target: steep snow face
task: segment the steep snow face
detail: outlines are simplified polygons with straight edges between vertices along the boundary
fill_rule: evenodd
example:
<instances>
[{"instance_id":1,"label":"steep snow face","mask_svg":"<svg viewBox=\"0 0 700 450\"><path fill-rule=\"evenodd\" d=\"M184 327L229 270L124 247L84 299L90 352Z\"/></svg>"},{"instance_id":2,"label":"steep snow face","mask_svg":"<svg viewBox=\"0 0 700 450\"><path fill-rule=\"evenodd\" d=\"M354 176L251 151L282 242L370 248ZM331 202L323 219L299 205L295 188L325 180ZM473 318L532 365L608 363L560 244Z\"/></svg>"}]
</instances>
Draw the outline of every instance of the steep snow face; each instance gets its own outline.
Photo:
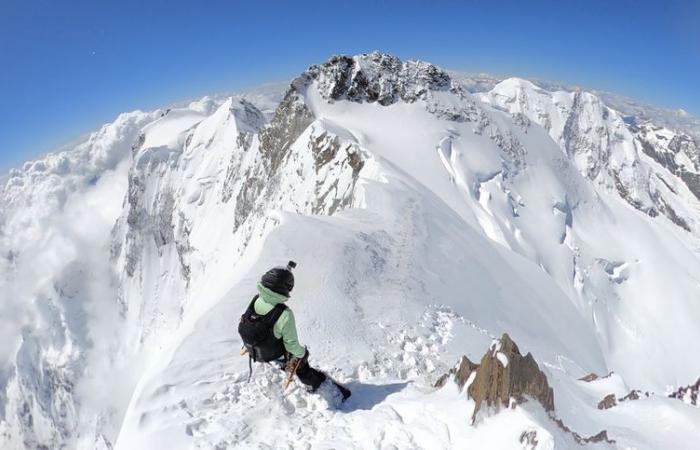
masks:
<instances>
[{"instance_id":1,"label":"steep snow face","mask_svg":"<svg viewBox=\"0 0 700 450\"><path fill-rule=\"evenodd\" d=\"M697 144L689 135L678 134L672 144L673 150L666 148L676 134L668 130L673 136L667 136L669 142L655 145L648 142L651 134L644 131L649 127L627 124L620 113L606 106L599 97L584 91L547 91L526 80L512 78L500 82L491 90L480 95L482 100L513 115L514 121L527 127L531 121L543 127L575 163L582 174L594 181L606 190L615 192L629 204L652 217L662 214L678 226L689 232L698 229L696 213L698 205L697 182L694 172L685 172L684 178L675 166L669 166L664 155L677 154L689 162L700 157ZM669 176L668 170L681 178Z\"/></svg>"},{"instance_id":2,"label":"steep snow face","mask_svg":"<svg viewBox=\"0 0 700 450\"><path fill-rule=\"evenodd\" d=\"M174 332L138 383L116 442L117 448L148 448L163 441L174 447L260 445L323 446L332 437L350 447L422 442L420 432L402 423L395 435L379 429L365 440L352 430L392 409L415 415L415 405L435 400L400 386L408 380L427 386L462 353L476 358L496 335L507 331L543 364L555 390L555 410L586 435L607 427L612 438L633 446L654 440L637 414L657 400L604 415L597 411L593 396L577 379L589 372L617 372L625 384L663 393L667 385L687 384L700 370L679 348L695 353L695 337L673 333L679 326L693 335L700 313L693 299L699 286L693 274L700 268L689 237L672 224L639 213L579 164L590 161L577 151L566 153L544 128L522 115L513 116L482 103L437 68L424 63L406 63L384 54L335 58L302 74L294 82L271 122L255 134L249 148L237 148L225 173L230 187L221 186L222 169L208 195L212 200L187 211L176 192L174 209L206 230L196 244L189 233L188 271L179 270L178 237L156 254L154 238L149 236L150 254L139 245L139 264L156 263L158 270L138 268L132 278L140 283L135 296L148 303L178 272L177 288L166 296L180 299L180 314L171 313ZM246 361L236 356L235 320L249 300L255 280L267 267L291 257L299 261L295 309L303 342L310 345L313 361L354 388L360 397L337 412L297 391L288 400L280 397L273 382L281 377L266 369L246 387ZM634 166L638 154L630 146L596 149L601 179L608 176L607 165ZM539 418L538 428L551 444L570 445L548 419ZM615 127L619 123L594 115L608 110L599 104L585 119ZM158 192L178 191L181 175L160 186ZM183 163L177 158L157 180L162 180ZM527 421L517 420L510 425L519 437ZM458 425L436 421L435 428L458 429ZM159 206L168 203L150 200L139 204ZM691 427L681 433L684 438L698 431ZM457 445L448 439L435 446ZM376 406L377 414L362 411Z\"/></svg>"},{"instance_id":3,"label":"steep snow face","mask_svg":"<svg viewBox=\"0 0 700 450\"><path fill-rule=\"evenodd\" d=\"M431 64L376 53L351 57L341 56L310 68L293 81L272 112L264 94L205 99L145 117L130 133L132 156L86 185L84 196L70 194L64 208L75 225L86 203L105 218L99 227L85 220L94 237L64 259L72 270L50 272L46 279L64 307L45 306L42 318L26 320L20 352L9 351L0 438L5 447L168 448L280 447L309 448L433 447L568 448L578 444L534 402L497 414L472 429L468 424L475 405L452 385L437 392L430 386L464 354L476 361L495 338L507 331L524 353L531 351L553 386L555 414L579 434L589 436L605 429L620 448L692 448L699 431L700 409L663 395L698 379L700 362L687 357L700 351L700 316L695 195L680 174L661 162L667 153L683 172L696 174L691 143L663 146L643 124L633 128L596 96L579 92L548 92L521 80L503 82L487 94L471 94L472 86ZM355 394L343 407L297 386L281 395L282 373L260 364L247 385L247 359L239 357L236 324L262 272L289 259L297 260L295 295L288 304L294 309L302 343L309 346L312 363L349 385ZM609 392L620 397L637 387L655 394L605 411L596 407ZM11 276L31 274L13 252L5 252L5 285L20 286ZM602 375L613 371L615 375L588 384L578 379L592 371ZM689 233L661 207L659 197L688 225ZM18 298L44 305L44 298L17 291ZM651 427L662 409L668 428Z\"/></svg>"},{"instance_id":4,"label":"steep snow face","mask_svg":"<svg viewBox=\"0 0 700 450\"><path fill-rule=\"evenodd\" d=\"M657 170L655 175L662 181L664 185L674 193L689 191L696 199L700 199L700 140L686 133L676 131L647 122L639 124L635 123L628 126L638 141L642 152L652 159L662 167L675 176L670 178L664 170Z\"/></svg>"},{"instance_id":5,"label":"steep snow face","mask_svg":"<svg viewBox=\"0 0 700 450\"><path fill-rule=\"evenodd\" d=\"M129 176L127 203L114 231L113 253L117 266L124 275L120 295L126 315L138 314L126 321L133 327L132 341L137 348L150 336L161 337L164 331L177 329L190 308L202 309L201 289L210 289L212 271L223 277L243 254L252 238L265 234L276 220L266 217L270 209L285 209L307 214L329 214L352 203L355 184L364 160L354 142L341 142L331 126L316 120L292 90L283 101L268 127L260 130L265 121L262 112L246 100L226 101L211 116L203 118L191 112L172 110L166 116L144 128Z\"/></svg>"},{"instance_id":6,"label":"steep snow face","mask_svg":"<svg viewBox=\"0 0 700 450\"><path fill-rule=\"evenodd\" d=\"M447 121L443 115L415 113L424 106L403 103L385 107L354 102L326 102L311 85L307 95L315 114L344 125L354 136L362 136L360 143L432 191L470 224L475 225L488 237L523 255L544 269L589 320L598 337L611 369L622 372L632 383L656 388L693 378L699 367L690 367L682 354L670 350L684 345L683 338L672 332L676 323L698 323L698 304L690 299L699 288L692 268L698 268L697 256L691 250L694 240L668 224L650 221L627 208L604 185L592 184L576 173L581 171L575 152L564 155L541 127L520 127L516 118L481 107L468 97L464 103L476 109L472 120L462 117ZM665 333L669 340L660 346L657 334L661 327L668 327ZM622 155L634 145L621 146ZM460 102L452 96L443 103ZM611 155L605 164L614 165ZM675 270L682 259L682 271ZM640 247L640 239L650 243ZM661 315L669 322L658 321Z\"/></svg>"},{"instance_id":7,"label":"steep snow face","mask_svg":"<svg viewBox=\"0 0 700 450\"><path fill-rule=\"evenodd\" d=\"M26 163L22 169L12 171L1 194L0 211L0 314L3 318L0 375L0 440L4 448L35 448L41 445L54 448L71 441L80 421L76 399L78 389L76 381L89 364L98 372L101 358L90 350L109 332L108 321L114 299L108 290L113 274L108 258L109 232L121 209L120 205L125 192L130 149L141 128L161 113L157 111L149 113L137 112L120 115L116 121L101 128L72 150L48 155L43 159Z\"/></svg>"},{"instance_id":8,"label":"steep snow face","mask_svg":"<svg viewBox=\"0 0 700 450\"><path fill-rule=\"evenodd\" d=\"M689 114L684 109L670 109L642 103L624 96L609 92L597 90L590 90L589 92L600 99L606 106L620 113L627 123L652 123L658 127L664 127L688 135L692 136L696 139L700 139L700 119ZM487 74L474 74L455 72L449 72L454 84L457 83L469 92L482 94L490 91L501 82L508 79L507 77L500 77ZM539 88L551 92L573 92L580 91L581 87L538 79L531 79L530 82Z\"/></svg>"},{"instance_id":9,"label":"steep snow face","mask_svg":"<svg viewBox=\"0 0 700 450\"><path fill-rule=\"evenodd\" d=\"M594 95L584 92L549 92L521 79L510 79L499 83L492 91L479 95L485 102L505 111L526 130L531 130L534 123L544 128L583 175L592 181L601 198L617 197L659 221L661 212L675 226L673 243L664 243L668 233L653 226L643 233L654 232L648 245L640 246L630 229L636 227L623 218L625 212L611 205L610 221L598 214L586 218L585 208L571 206L587 199L573 200L571 192L567 192L565 202L556 201L554 208L566 216L566 229L561 242L571 250L571 264L555 264L550 271L564 289L573 287L572 297L581 299L581 304L594 321L605 344L619 357L628 358L635 367L627 376L639 383L638 373L645 372L648 376L659 369L637 367L633 361L647 357L655 339L648 330L658 329L657 316L669 318L669 325L686 319L685 312L673 318L666 308L682 294L678 291L671 295L664 287L679 282L685 285L680 291L691 293L698 287L694 276L685 277L674 270L665 275L667 281L660 285L661 272L677 263L678 253L673 249L663 257L653 249L653 255L646 252L657 245L691 249L697 248L697 223L698 199L693 192L694 162L698 157L698 149L691 137L666 130L652 135L645 126L626 125L620 114L606 106ZM682 371L687 378L693 376L680 357L668 375ZM677 307L687 312L687 306L696 311L697 305L685 298ZM695 253L683 250L685 260L695 266ZM590 234L595 230L615 238L613 243L601 235ZM557 275L555 267L566 267L566 271ZM620 328L610 327L609 320L615 320ZM667 379L666 383L680 383L679 379ZM624 235L614 231L618 227L625 229ZM653 139L664 141L665 145L659 145ZM678 340L674 345L684 345Z\"/></svg>"},{"instance_id":10,"label":"steep snow face","mask_svg":"<svg viewBox=\"0 0 700 450\"><path fill-rule=\"evenodd\" d=\"M0 290L4 293L0 305L3 321L0 376L0 440L3 448L73 447L77 436L87 436L86 446L91 449L94 442L105 440L100 433L115 434L138 370L138 362L122 343L125 323L119 297L120 275L110 258L112 228L123 210L132 156L144 128L151 130L167 115L165 110L123 114L70 150L52 154L10 172L3 189L0 210ZM192 103L179 114L183 126L202 120L222 103L222 99L206 98ZM166 148L174 129L162 129L149 135ZM119 374L109 388L112 392L104 392L104 380Z\"/></svg>"},{"instance_id":11,"label":"steep snow face","mask_svg":"<svg viewBox=\"0 0 700 450\"><path fill-rule=\"evenodd\" d=\"M513 115L520 114L526 116L518 118L526 125L525 119L532 120L549 132L584 175L594 180L599 177L601 170L622 171L633 163L636 155L622 118L615 114L594 95L586 92L549 92L537 87L529 81L515 78L511 78L500 83L482 97L484 101L503 108Z\"/></svg>"}]
</instances>

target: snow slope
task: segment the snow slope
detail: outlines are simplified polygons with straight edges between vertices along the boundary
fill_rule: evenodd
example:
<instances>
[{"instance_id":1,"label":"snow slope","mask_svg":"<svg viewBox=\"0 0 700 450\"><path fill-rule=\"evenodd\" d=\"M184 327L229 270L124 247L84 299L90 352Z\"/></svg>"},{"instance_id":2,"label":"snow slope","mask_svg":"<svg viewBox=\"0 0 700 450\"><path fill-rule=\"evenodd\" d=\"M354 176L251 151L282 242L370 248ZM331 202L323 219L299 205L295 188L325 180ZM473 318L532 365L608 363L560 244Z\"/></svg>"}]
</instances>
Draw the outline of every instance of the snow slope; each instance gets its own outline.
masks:
<instances>
[{"instance_id":1,"label":"snow slope","mask_svg":"<svg viewBox=\"0 0 700 450\"><path fill-rule=\"evenodd\" d=\"M18 353L8 352L1 440L9 447L152 448L576 448L580 445L533 401L468 423L475 404L452 384L436 390L432 384L464 354L476 362L496 337L507 331L524 351L532 353L554 388L555 416L583 437L605 430L614 443L585 444L593 448L695 448L700 434L700 409L665 396L699 377L700 321L697 239L698 205L692 181L698 154L691 137L668 147L679 131L650 132L652 125L630 124L592 93L543 90L522 79L505 80L486 93L472 94L466 82L432 65L376 54L334 57L295 78L272 116L252 97L207 100L141 117L124 142L133 142L132 160L124 158L69 198L77 206L104 198L104 224L85 248L101 247L102 254L57 253L61 260L81 262L81 271L50 270L54 301L30 290L16 296L44 306L56 323L27 319ZM255 282L266 269L289 259L299 262L292 301L302 342L310 347L311 361L354 390L354 396L343 406L296 385L284 396L281 371L259 364L249 384L247 360L238 356L237 319L251 298ZM13 289L30 285L11 278L17 274L30 277L28 257L14 256L18 244L5 240L4 282ZM596 406L609 393L621 398L634 388L652 395L602 410ZM20 227L20 209L3 211L4 222ZM587 382L578 379L591 372L614 375ZM75 224L86 214L61 212ZM19 186L14 175L5 191ZM676 167L662 157L670 152Z\"/></svg>"}]
</instances>

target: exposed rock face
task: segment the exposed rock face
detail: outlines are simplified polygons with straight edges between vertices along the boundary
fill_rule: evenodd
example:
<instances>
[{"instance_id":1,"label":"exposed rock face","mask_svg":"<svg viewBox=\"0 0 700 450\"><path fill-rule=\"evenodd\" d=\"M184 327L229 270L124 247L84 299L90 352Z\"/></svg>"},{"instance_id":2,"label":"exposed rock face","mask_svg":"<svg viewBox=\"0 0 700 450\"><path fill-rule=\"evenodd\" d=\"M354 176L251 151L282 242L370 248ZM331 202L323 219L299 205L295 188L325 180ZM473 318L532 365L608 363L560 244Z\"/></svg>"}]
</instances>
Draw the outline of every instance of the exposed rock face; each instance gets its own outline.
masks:
<instances>
[{"instance_id":1,"label":"exposed rock face","mask_svg":"<svg viewBox=\"0 0 700 450\"><path fill-rule=\"evenodd\" d=\"M314 170L318 173L328 172L333 173L346 173L351 174L348 183L340 183L339 179L327 178L317 180L315 187L315 197L311 213L331 215L338 211L351 206L355 189L360 172L364 166L365 162L357 145L350 143L341 144L340 138L323 131L319 136L311 138L308 144L308 148L314 158Z\"/></svg>"},{"instance_id":2,"label":"exposed rock face","mask_svg":"<svg viewBox=\"0 0 700 450\"><path fill-rule=\"evenodd\" d=\"M679 388L676 392L675 392L670 395L671 398L676 398L681 400L689 404L694 405L698 405L698 401L700 392L700 377L694 384Z\"/></svg>"},{"instance_id":3,"label":"exposed rock face","mask_svg":"<svg viewBox=\"0 0 700 450\"><path fill-rule=\"evenodd\" d=\"M630 130L640 142L643 152L673 173L684 171L697 172L700 168L700 143L693 137L685 133L671 130L648 123L628 125Z\"/></svg>"},{"instance_id":4,"label":"exposed rock face","mask_svg":"<svg viewBox=\"0 0 700 450\"><path fill-rule=\"evenodd\" d=\"M227 170L226 177L222 189L222 201L226 203L229 202L235 189L242 157L251 147L258 131L267 123L263 113L251 103L241 99L231 110L233 117L242 117L242 119L235 119L238 126L238 134L236 138L236 145L231 153L231 156ZM240 148L243 151L235 151Z\"/></svg>"},{"instance_id":5,"label":"exposed rock face","mask_svg":"<svg viewBox=\"0 0 700 450\"><path fill-rule=\"evenodd\" d=\"M608 394L599 402L597 406L599 410L608 409L614 407L617 403L616 398L614 394Z\"/></svg>"},{"instance_id":6,"label":"exposed rock face","mask_svg":"<svg viewBox=\"0 0 700 450\"><path fill-rule=\"evenodd\" d=\"M634 389L636 390L632 390L626 395L624 397L618 398L613 394L608 394L598 403L597 407L602 410L611 408L615 406L619 403L632 400L638 400L643 397L649 397L652 395L648 392L644 392Z\"/></svg>"},{"instance_id":7,"label":"exposed rock face","mask_svg":"<svg viewBox=\"0 0 700 450\"><path fill-rule=\"evenodd\" d=\"M650 396L651 395L647 392L642 393L642 391L636 389L631 391L619 401L636 400L641 399L643 394L646 398Z\"/></svg>"},{"instance_id":8,"label":"exposed rock face","mask_svg":"<svg viewBox=\"0 0 700 450\"><path fill-rule=\"evenodd\" d=\"M616 441L609 439L607 434L607 430L602 430L595 435L585 438L584 436L576 441L582 444L593 443L604 442L613 444ZM573 433L575 437L579 436L577 433Z\"/></svg>"},{"instance_id":9,"label":"exposed rock face","mask_svg":"<svg viewBox=\"0 0 700 450\"><path fill-rule=\"evenodd\" d=\"M259 163L249 167L243 172L243 177L239 171L231 171L242 180L241 187L236 197L235 210L234 230L239 228L255 209L262 193L269 184L273 190L278 186L271 181L277 175L282 164L289 156L289 150L292 145L314 120L314 116L305 104L293 84L282 102L277 109L270 124L260 130L258 151L260 156Z\"/></svg>"},{"instance_id":10,"label":"exposed rock face","mask_svg":"<svg viewBox=\"0 0 700 450\"><path fill-rule=\"evenodd\" d=\"M269 165L268 169L271 174L276 173L291 146L313 121L314 117L297 91L294 89L289 91L276 111L271 123L260 131L260 151L264 156Z\"/></svg>"},{"instance_id":11,"label":"exposed rock face","mask_svg":"<svg viewBox=\"0 0 700 450\"><path fill-rule=\"evenodd\" d=\"M497 84L490 92L481 94L482 99L510 113L515 124L526 130L533 123L542 126L558 144L583 175L606 189L616 192L622 200L653 218L664 216L686 232L693 232L697 226L694 222L690 196L700 198L700 142L693 136L646 122L628 121L622 114L606 105L599 96L578 90L549 92L525 80L509 79ZM690 192L680 192L680 187L687 187ZM647 156L663 167L650 163Z\"/></svg>"},{"instance_id":12,"label":"exposed rock face","mask_svg":"<svg viewBox=\"0 0 700 450\"><path fill-rule=\"evenodd\" d=\"M320 65L313 65L291 83L292 89L279 109L283 109L291 96L303 94L312 83L316 83L315 88L320 96L329 103L342 100L360 103L377 103L383 106L389 106L400 101L411 103L422 101L427 111L442 119L458 122L470 122L475 124L475 133L486 135L509 156L503 160L503 171L504 181L508 182L525 168L525 148L511 131L501 129L490 121L489 117L461 83L453 80L447 72L431 64L421 61L403 61L394 56L377 52L355 56L337 55ZM281 145L267 146L264 142L266 131L261 133L262 147L274 148L280 159L285 150ZM519 126L529 125L529 119L521 114L515 121ZM459 102L443 101L444 92L459 97ZM309 112L296 116L314 118ZM275 119L270 126L274 128Z\"/></svg>"},{"instance_id":13,"label":"exposed rock face","mask_svg":"<svg viewBox=\"0 0 700 450\"><path fill-rule=\"evenodd\" d=\"M578 379L581 381L587 382L591 382L599 379L602 378L595 373L592 372Z\"/></svg>"},{"instance_id":14,"label":"exposed rock face","mask_svg":"<svg viewBox=\"0 0 700 450\"><path fill-rule=\"evenodd\" d=\"M628 127L635 137L642 152L654 160L682 181L696 198L700 199L700 152L700 143L690 135L680 132L671 130L648 123L642 124L633 124ZM661 197L657 196L656 201L658 209L674 223L687 231L692 231L688 221L684 219ZM657 176L671 192L678 195L678 190L672 186L658 173Z\"/></svg>"},{"instance_id":15,"label":"exposed rock face","mask_svg":"<svg viewBox=\"0 0 700 450\"><path fill-rule=\"evenodd\" d=\"M342 56L334 56L325 63L313 66L306 72L309 78L317 80L319 85L319 92L327 101L344 99L357 102L376 102L384 106L390 105L400 100L411 103L419 99L425 99L429 91L440 90L448 90L451 86L450 76L443 70L431 64L419 61L402 61L394 56L376 52L358 57Z\"/></svg>"},{"instance_id":16,"label":"exposed rock face","mask_svg":"<svg viewBox=\"0 0 700 450\"><path fill-rule=\"evenodd\" d=\"M528 430L522 432L520 436L519 441L522 445L524 449L529 450L535 450L539 443L537 434L537 430Z\"/></svg>"},{"instance_id":17,"label":"exposed rock face","mask_svg":"<svg viewBox=\"0 0 700 450\"><path fill-rule=\"evenodd\" d=\"M467 393L476 403L472 418L473 422L484 402L489 407L508 407L512 405L511 400L520 403L530 398L536 399L549 412L554 411L554 397L553 390L549 385L545 374L540 370L531 353L522 356L517 346L512 340L508 334L504 334L501 339L493 342L490 348L482 358L480 364L473 363L464 355L458 365L440 378L436 383L437 388L443 386L451 374L460 389L467 385Z\"/></svg>"},{"instance_id":18,"label":"exposed rock face","mask_svg":"<svg viewBox=\"0 0 700 450\"><path fill-rule=\"evenodd\" d=\"M568 156L572 158L578 155L584 155L584 171L587 177L594 180L607 164L610 157L610 147L604 144L611 141L609 130L599 125L593 130L585 130L580 124L586 120L587 107L600 111L600 115L607 119L607 111L597 98L585 94L580 91L572 93L572 103L570 113L566 120L561 137L561 141Z\"/></svg>"},{"instance_id":19,"label":"exposed rock face","mask_svg":"<svg viewBox=\"0 0 700 450\"><path fill-rule=\"evenodd\" d=\"M478 369L479 365L472 362L466 356L462 356L458 365L445 374L440 377L435 384L435 387L441 387L445 385L451 374L456 384L457 384L461 390L471 377L473 382L473 378L472 374Z\"/></svg>"},{"instance_id":20,"label":"exposed rock face","mask_svg":"<svg viewBox=\"0 0 700 450\"><path fill-rule=\"evenodd\" d=\"M523 402L528 397L533 398L540 402L546 411L554 411L554 395L545 375L539 368L531 353L522 356L517 346L508 335L504 334L499 341L495 341L487 353L483 356L478 368L473 382L469 387L469 394L476 402L473 418L475 418L484 402L489 407L509 406L512 398L517 402Z\"/></svg>"},{"instance_id":21,"label":"exposed rock face","mask_svg":"<svg viewBox=\"0 0 700 450\"><path fill-rule=\"evenodd\" d=\"M323 99L329 102L344 100L360 103L377 103L383 106L388 106L401 101L412 103L420 100L425 102L426 110L443 119L462 122L475 122L480 133L490 124L488 118L473 99L462 83L454 81L446 71L432 64L421 61L403 61L394 56L377 52L355 56L337 55L322 64L312 66L292 83L292 87L300 91L316 81L318 92ZM439 92L449 92L458 96L462 102L442 102L436 97Z\"/></svg>"},{"instance_id":22,"label":"exposed rock face","mask_svg":"<svg viewBox=\"0 0 700 450\"><path fill-rule=\"evenodd\" d=\"M435 384L437 388L444 386L451 376L461 391L466 385L468 396L476 402L471 420L473 424L484 402L489 407L509 407L514 408L517 403L521 403L532 397L541 404L558 427L573 436L575 442L581 445L601 442L616 443L608 437L606 429L592 436L585 437L572 430L554 415L554 391L549 385L545 374L540 370L531 353L523 356L508 334L504 334L501 338L493 342L479 364L474 363L464 355L458 364L447 373L440 377ZM539 444L537 430L527 429L522 432L519 439L520 444L526 449L535 449ZM592 373L581 379L589 382L599 378L596 374ZM633 399L641 391L633 391L621 400ZM612 393L604 399L612 402L612 406L617 403L615 397Z\"/></svg>"},{"instance_id":23,"label":"exposed rock face","mask_svg":"<svg viewBox=\"0 0 700 450\"><path fill-rule=\"evenodd\" d=\"M602 430L598 433L592 436L586 437L582 436L565 425L561 419L553 419L559 428L572 435L574 439L577 443L582 445L590 443L594 443L605 442L605 443L614 444L616 441L609 438L607 434L607 430Z\"/></svg>"}]
</instances>

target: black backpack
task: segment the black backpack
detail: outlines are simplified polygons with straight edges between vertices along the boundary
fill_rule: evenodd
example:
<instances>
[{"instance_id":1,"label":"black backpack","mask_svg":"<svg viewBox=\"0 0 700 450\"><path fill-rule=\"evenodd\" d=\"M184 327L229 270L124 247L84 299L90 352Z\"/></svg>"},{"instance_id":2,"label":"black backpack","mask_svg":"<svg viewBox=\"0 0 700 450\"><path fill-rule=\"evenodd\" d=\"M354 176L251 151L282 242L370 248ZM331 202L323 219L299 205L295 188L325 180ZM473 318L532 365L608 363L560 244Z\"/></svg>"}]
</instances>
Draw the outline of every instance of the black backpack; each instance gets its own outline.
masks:
<instances>
[{"instance_id":1,"label":"black backpack","mask_svg":"<svg viewBox=\"0 0 700 450\"><path fill-rule=\"evenodd\" d=\"M273 330L274 325L286 308L285 304L277 304L271 311L264 315L255 313L254 306L255 302L258 298L257 294L252 300L246 311L241 317L238 328L239 333L251 359L257 362L269 362L280 358L284 355L285 351L283 340L275 337Z\"/></svg>"}]
</instances>

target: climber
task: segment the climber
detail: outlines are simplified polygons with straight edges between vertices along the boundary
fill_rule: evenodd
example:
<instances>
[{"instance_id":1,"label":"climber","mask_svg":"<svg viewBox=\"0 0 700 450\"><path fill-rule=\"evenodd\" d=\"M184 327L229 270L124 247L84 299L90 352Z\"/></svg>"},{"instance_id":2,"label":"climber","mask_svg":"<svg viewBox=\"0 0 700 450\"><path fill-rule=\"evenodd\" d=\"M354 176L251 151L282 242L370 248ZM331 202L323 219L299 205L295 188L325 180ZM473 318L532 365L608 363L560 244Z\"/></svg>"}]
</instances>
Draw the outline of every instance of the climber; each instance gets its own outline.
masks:
<instances>
[{"instance_id":1,"label":"climber","mask_svg":"<svg viewBox=\"0 0 700 450\"><path fill-rule=\"evenodd\" d=\"M310 392L316 392L324 383L330 389L340 393L344 401L352 394L349 390L331 379L325 374L311 367L308 362L309 351L299 343L293 313L286 304L294 285L292 270L297 264L290 260L287 267L275 267L266 272L257 284L258 294L254 296L246 311L241 317L238 330L244 344L242 354L248 353L249 361L264 362L276 362L289 373L290 378L296 375L301 382L310 388Z\"/></svg>"}]
</instances>

